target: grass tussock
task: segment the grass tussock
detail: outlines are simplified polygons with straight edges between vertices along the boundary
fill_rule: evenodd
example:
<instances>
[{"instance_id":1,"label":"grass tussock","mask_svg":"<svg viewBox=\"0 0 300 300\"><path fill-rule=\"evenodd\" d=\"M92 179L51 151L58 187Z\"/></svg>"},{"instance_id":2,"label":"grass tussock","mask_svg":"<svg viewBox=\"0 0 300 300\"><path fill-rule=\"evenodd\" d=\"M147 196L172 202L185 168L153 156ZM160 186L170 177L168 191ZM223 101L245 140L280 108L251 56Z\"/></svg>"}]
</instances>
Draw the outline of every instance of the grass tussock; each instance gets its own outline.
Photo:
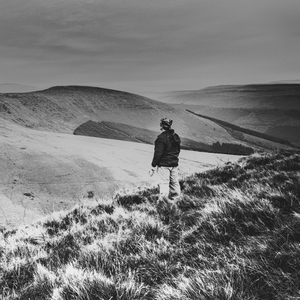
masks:
<instances>
[{"instance_id":1,"label":"grass tussock","mask_svg":"<svg viewBox=\"0 0 300 300\"><path fill-rule=\"evenodd\" d=\"M78 207L68 212L50 216L41 222L11 231L0 232L0 293L3 299L51 299L55 300L84 299L108 299L117 300L137 299L184 300L215 299L248 300L273 299L300 299L300 155L292 152L277 152L250 156L234 164L229 163L222 167L188 177L181 181L182 197L176 204L165 202L157 203L158 189L147 189L129 193L119 193L111 202L92 207Z\"/></svg>"}]
</instances>

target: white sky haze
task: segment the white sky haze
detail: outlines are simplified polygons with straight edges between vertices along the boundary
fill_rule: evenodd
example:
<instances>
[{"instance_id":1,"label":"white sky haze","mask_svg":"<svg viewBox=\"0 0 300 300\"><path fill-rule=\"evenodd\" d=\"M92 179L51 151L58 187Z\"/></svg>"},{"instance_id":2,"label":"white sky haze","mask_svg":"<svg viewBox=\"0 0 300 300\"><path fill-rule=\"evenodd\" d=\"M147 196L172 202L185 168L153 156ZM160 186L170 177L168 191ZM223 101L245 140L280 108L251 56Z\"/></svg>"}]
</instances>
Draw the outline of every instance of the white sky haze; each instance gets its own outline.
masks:
<instances>
[{"instance_id":1,"label":"white sky haze","mask_svg":"<svg viewBox=\"0 0 300 300\"><path fill-rule=\"evenodd\" d=\"M16 0L0 0L0 83L14 83L44 87L73 84L97 86L143 94L149 92L173 90L198 89L208 86L224 84L266 83L271 81L300 79L300 0L150 0Z\"/></svg>"}]
</instances>

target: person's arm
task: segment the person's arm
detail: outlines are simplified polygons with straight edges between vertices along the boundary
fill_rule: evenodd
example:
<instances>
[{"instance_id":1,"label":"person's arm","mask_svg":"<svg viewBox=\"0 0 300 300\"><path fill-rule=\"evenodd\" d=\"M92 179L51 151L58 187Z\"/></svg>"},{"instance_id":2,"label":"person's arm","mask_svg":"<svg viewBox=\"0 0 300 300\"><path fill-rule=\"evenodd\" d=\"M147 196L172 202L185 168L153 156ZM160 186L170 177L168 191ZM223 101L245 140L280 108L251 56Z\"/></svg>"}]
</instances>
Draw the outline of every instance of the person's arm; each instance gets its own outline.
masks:
<instances>
[{"instance_id":1,"label":"person's arm","mask_svg":"<svg viewBox=\"0 0 300 300\"><path fill-rule=\"evenodd\" d=\"M152 167L154 168L158 165L161 158L164 152L164 143L162 139L158 138L155 142L154 156L152 162Z\"/></svg>"}]
</instances>

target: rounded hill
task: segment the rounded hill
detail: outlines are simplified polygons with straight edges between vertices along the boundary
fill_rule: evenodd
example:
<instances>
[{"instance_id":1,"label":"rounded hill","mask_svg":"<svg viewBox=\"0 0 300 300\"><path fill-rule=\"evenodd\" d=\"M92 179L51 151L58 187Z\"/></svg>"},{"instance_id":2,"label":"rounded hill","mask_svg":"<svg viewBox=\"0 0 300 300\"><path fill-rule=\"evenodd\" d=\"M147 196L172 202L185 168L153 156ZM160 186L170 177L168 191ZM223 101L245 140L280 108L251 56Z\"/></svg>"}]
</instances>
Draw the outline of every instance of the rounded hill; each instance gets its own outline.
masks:
<instances>
[{"instance_id":1,"label":"rounded hill","mask_svg":"<svg viewBox=\"0 0 300 300\"><path fill-rule=\"evenodd\" d=\"M203 120L190 114L181 108L176 108L172 105L138 95L126 92L95 87L81 86L57 86L44 90L35 92L23 93L14 93L0 94L0 113L2 118L17 124L27 127L39 130L63 133L73 133L76 128L89 121L98 122L113 122L155 131L159 133L159 120L166 116L174 120L174 128L178 133L184 137L192 139L198 142L211 143L217 141L224 142L233 141L232 136L224 129L211 121Z\"/></svg>"}]
</instances>

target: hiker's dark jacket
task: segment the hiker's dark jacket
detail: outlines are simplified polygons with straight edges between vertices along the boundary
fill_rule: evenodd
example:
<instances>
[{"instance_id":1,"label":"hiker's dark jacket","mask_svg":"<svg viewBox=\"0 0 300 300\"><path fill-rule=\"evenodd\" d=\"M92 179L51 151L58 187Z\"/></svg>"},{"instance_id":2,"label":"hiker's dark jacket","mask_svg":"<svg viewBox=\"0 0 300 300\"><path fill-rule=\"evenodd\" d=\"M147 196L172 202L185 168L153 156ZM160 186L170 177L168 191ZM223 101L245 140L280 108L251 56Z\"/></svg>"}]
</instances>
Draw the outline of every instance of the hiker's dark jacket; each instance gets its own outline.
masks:
<instances>
[{"instance_id":1,"label":"hiker's dark jacket","mask_svg":"<svg viewBox=\"0 0 300 300\"><path fill-rule=\"evenodd\" d=\"M160 166L169 167L174 167L178 166L178 158L180 151L180 143L181 141L179 137L174 131L175 130L171 129L163 132L158 136L155 142L155 146L154 155L152 162L152 167Z\"/></svg>"}]
</instances>

